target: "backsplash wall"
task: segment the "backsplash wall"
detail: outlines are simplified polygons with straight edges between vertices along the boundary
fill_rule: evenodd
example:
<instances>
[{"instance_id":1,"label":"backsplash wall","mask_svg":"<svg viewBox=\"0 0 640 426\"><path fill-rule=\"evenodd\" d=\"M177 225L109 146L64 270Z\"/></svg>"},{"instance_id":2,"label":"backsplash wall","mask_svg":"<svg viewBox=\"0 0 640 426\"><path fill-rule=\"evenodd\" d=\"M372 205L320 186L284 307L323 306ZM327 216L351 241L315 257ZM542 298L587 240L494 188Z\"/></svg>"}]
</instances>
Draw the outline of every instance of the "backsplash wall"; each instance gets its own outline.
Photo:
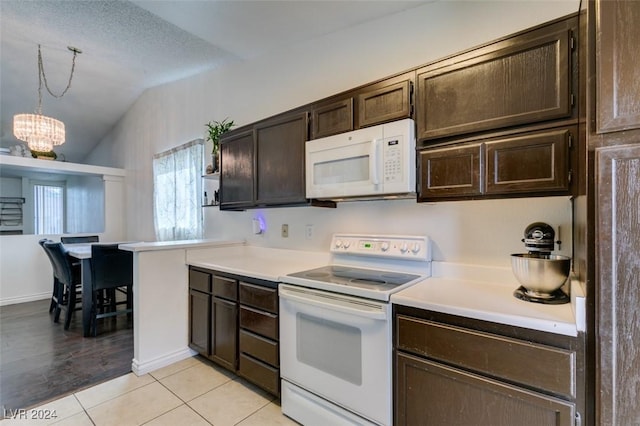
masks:
<instances>
[{"instance_id":1,"label":"backsplash wall","mask_svg":"<svg viewBox=\"0 0 640 426\"><path fill-rule=\"evenodd\" d=\"M206 238L245 239L253 245L319 251L327 251L334 232L349 233L406 234L428 235L432 240L433 259L440 261L510 267L510 254L526 252L521 241L526 226L537 221L549 223L557 231L560 226L560 237L563 243L555 253L571 256L572 244L571 217L571 200L567 197L544 197L538 198L488 200L430 203L418 203L414 200L368 201L339 203L336 209L313 207L298 207L250 210L243 212L226 212L211 208L205 209ZM265 232L259 236L252 233L252 218L262 218L266 226ZM313 238L307 239L305 233L306 225L313 225ZM281 224L287 224L289 231L288 239L281 236Z\"/></svg>"}]
</instances>

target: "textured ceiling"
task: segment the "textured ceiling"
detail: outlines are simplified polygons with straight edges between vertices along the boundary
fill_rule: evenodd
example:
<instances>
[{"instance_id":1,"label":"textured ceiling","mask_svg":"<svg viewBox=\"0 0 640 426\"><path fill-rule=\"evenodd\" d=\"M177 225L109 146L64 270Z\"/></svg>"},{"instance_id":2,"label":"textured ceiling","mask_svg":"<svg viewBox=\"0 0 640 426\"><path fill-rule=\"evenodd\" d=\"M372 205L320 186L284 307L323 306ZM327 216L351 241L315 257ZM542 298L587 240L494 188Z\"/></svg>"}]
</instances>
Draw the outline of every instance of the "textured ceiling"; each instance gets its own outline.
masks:
<instances>
[{"instance_id":1,"label":"textured ceiling","mask_svg":"<svg viewBox=\"0 0 640 426\"><path fill-rule=\"evenodd\" d=\"M62 99L55 99L44 92L43 97L43 113L63 121L67 129L67 142L56 149L68 161L80 162L110 130L146 88L196 74L231 61L251 59L292 43L301 42L426 3L415 1L216 1L212 0L184 1L56 0L0 0L0 144L5 148L19 143L12 134L13 114L34 111L37 105L37 45L41 43L45 71L52 91L60 93L65 87L70 69L72 56L66 46L75 46L84 52L78 56L72 87Z\"/></svg>"}]
</instances>

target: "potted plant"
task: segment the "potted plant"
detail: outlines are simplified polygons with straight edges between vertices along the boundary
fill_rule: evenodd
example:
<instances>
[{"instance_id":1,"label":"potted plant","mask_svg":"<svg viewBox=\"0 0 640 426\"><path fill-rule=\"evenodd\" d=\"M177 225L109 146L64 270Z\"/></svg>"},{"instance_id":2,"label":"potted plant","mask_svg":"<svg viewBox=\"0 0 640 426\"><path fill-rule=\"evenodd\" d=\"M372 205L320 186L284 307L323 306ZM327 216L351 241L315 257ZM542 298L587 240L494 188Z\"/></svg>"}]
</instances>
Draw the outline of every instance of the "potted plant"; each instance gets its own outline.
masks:
<instances>
[{"instance_id":1,"label":"potted plant","mask_svg":"<svg viewBox=\"0 0 640 426\"><path fill-rule=\"evenodd\" d=\"M217 172L219 169L219 149L220 139L223 134L230 130L233 125L234 127L234 121L227 118L221 121L211 121L205 125L208 127L208 134L207 141L211 140L213 145L212 152L212 162L213 172Z\"/></svg>"}]
</instances>

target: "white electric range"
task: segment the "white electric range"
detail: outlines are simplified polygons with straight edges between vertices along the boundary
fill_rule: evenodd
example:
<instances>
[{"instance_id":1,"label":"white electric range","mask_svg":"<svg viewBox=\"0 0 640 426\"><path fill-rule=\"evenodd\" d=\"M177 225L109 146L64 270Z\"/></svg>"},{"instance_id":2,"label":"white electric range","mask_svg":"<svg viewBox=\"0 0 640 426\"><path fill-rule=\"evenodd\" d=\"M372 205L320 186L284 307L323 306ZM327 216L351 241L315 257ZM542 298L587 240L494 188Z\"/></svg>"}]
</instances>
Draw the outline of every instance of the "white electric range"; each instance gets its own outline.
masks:
<instances>
[{"instance_id":1,"label":"white electric range","mask_svg":"<svg viewBox=\"0 0 640 426\"><path fill-rule=\"evenodd\" d=\"M290 274L280 278L284 284L279 285L280 307L280 344L282 388L282 413L307 426L332 424L392 425L392 312L389 300L392 294L422 281L431 275L431 254L429 238L425 236L336 234L332 238L330 263L322 267Z\"/></svg>"}]
</instances>

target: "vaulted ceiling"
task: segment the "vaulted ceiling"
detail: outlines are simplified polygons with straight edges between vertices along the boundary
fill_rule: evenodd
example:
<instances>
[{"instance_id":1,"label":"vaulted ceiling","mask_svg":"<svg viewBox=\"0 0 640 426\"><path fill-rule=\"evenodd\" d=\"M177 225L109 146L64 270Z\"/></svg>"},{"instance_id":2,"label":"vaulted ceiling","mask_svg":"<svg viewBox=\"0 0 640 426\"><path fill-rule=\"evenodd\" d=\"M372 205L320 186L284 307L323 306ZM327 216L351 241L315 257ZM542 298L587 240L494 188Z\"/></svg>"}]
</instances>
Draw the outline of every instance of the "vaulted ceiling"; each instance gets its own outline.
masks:
<instances>
[{"instance_id":1,"label":"vaulted ceiling","mask_svg":"<svg viewBox=\"0 0 640 426\"><path fill-rule=\"evenodd\" d=\"M42 45L43 64L49 86L54 93L60 93L67 84L71 67L72 54L66 47L71 46L81 49L70 91L62 98L55 99L43 90L42 113L65 122L66 143L54 149L67 161L80 162L112 128L145 89L193 75L235 61L247 61L294 43L299 43L429 2L425 1L361 1L179 0L174 1L156 0L125 1L121 0L1 0L0 5L0 145L5 148L20 143L13 135L12 123L14 114L32 112L36 109L38 82L37 45Z\"/></svg>"}]
</instances>

